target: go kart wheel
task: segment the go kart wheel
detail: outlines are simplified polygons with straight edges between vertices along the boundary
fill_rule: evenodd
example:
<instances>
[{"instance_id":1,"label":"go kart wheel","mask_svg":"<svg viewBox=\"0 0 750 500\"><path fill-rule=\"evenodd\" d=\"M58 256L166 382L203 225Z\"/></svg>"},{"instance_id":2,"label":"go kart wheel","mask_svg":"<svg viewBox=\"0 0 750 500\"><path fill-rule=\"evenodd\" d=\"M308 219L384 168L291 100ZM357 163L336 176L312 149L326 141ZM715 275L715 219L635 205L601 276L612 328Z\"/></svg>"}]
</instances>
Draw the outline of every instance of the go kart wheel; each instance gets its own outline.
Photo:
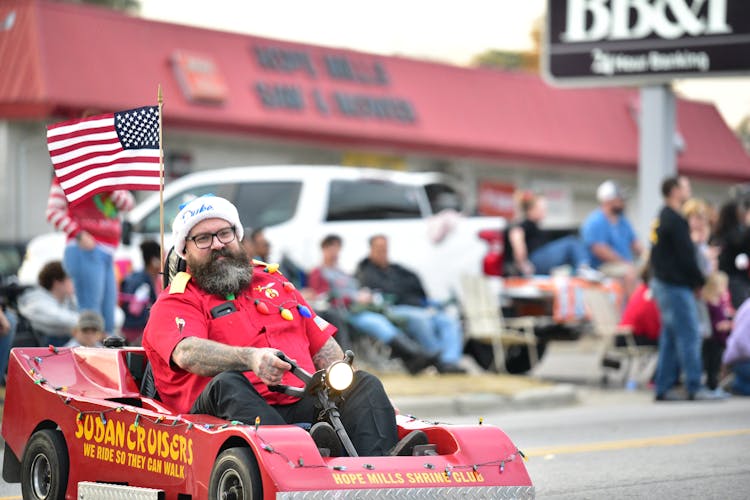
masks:
<instances>
[{"instance_id":1,"label":"go kart wheel","mask_svg":"<svg viewBox=\"0 0 750 500\"><path fill-rule=\"evenodd\" d=\"M260 500L263 496L261 479L256 460L251 449L242 447L236 447L225 450L218 456L211 473L209 485L209 500Z\"/></svg>"},{"instance_id":2,"label":"go kart wheel","mask_svg":"<svg viewBox=\"0 0 750 500\"><path fill-rule=\"evenodd\" d=\"M69 469L69 460L67 447L62 433L56 430L45 429L34 433L28 443L23 455L21 470L21 478L22 494L24 499L41 500L63 500L66 493Z\"/></svg>"}]
</instances>

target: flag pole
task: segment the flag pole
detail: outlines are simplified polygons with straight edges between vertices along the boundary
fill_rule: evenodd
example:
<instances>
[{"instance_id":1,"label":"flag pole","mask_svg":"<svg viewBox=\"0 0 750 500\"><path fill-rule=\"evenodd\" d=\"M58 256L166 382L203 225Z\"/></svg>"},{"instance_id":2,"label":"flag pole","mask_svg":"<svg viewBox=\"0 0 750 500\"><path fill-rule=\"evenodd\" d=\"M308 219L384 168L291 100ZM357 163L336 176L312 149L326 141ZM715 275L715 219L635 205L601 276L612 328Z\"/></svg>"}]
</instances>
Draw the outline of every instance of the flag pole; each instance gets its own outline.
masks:
<instances>
[{"instance_id":1,"label":"flag pole","mask_svg":"<svg viewBox=\"0 0 750 500\"><path fill-rule=\"evenodd\" d=\"M158 104L159 132L159 170L160 174L159 183L159 198L160 220L160 271L163 284L164 268L164 204L163 200L164 182L164 162L163 147L162 120L163 98L161 86L162 85L158 84L157 98Z\"/></svg>"}]
</instances>

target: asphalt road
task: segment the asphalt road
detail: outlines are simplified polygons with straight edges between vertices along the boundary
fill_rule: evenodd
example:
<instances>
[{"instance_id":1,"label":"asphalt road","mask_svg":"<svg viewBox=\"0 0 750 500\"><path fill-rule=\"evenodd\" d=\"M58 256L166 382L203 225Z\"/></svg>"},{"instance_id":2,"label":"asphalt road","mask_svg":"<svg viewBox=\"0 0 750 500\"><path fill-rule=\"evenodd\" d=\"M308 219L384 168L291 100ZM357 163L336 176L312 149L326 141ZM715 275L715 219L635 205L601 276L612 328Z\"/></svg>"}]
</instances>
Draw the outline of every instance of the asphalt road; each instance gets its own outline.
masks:
<instances>
[{"instance_id":1,"label":"asphalt road","mask_svg":"<svg viewBox=\"0 0 750 500\"><path fill-rule=\"evenodd\" d=\"M720 402L654 403L649 392L627 392L617 389L601 390L581 385L579 404L570 407L512 412L503 409L482 415L484 423L500 426L528 457L527 467L535 485L538 499L616 499L657 497L665 499L746 499L750 490L750 398L735 398ZM436 420L454 423L476 423L480 415L435 415ZM20 487L0 482L0 500L20 499Z\"/></svg>"},{"instance_id":2,"label":"asphalt road","mask_svg":"<svg viewBox=\"0 0 750 500\"><path fill-rule=\"evenodd\" d=\"M630 498L695 499L747 499L750 494L750 398L735 398L719 402L654 403L650 392L627 392L612 389L604 391L583 386L580 390L581 404L571 407L508 413L504 411L483 415L484 422L500 426L528 457L527 467L536 489L538 499L625 499ZM448 416L440 418L447 422L468 423L478 421L476 416Z\"/></svg>"}]
</instances>

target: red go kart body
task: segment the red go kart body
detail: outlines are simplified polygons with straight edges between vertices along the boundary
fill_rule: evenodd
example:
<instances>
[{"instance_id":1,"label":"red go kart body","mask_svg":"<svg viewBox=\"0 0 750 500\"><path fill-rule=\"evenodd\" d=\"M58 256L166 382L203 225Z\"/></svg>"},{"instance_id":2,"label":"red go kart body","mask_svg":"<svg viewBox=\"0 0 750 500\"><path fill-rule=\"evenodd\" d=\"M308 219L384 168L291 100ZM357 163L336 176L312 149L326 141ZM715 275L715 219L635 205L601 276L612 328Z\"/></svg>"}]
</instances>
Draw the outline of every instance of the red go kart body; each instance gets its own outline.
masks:
<instances>
[{"instance_id":1,"label":"red go kart body","mask_svg":"<svg viewBox=\"0 0 750 500\"><path fill-rule=\"evenodd\" d=\"M489 425L458 426L433 423L398 414L397 419L400 437L417 428L425 431L437 454L422 456L378 457L323 457L307 431L297 426L258 426L222 420L208 415L178 415L155 399L144 397L139 393L139 377L146 360L142 348L17 348L11 352L1 433L6 443L3 477L8 481L24 481L24 468L29 461L27 446L38 432L57 435L49 461L52 480L63 481L59 495L70 500L77 498L79 483L90 482L160 490L159 498L179 500L212 498L210 486L217 459L225 449L246 448L256 460L260 483L256 489L266 499L326 498L393 498L534 498L534 489L518 449L499 428Z\"/></svg>"}]
</instances>

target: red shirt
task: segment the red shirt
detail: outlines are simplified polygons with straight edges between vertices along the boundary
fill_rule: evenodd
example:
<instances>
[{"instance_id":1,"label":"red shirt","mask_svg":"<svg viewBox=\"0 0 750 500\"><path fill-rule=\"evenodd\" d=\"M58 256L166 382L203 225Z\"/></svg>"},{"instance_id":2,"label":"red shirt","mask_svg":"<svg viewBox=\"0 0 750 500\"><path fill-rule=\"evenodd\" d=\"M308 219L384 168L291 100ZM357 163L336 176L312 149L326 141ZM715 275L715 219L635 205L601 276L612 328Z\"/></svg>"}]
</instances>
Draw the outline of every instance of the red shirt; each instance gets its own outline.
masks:
<instances>
[{"instance_id":1,"label":"red shirt","mask_svg":"<svg viewBox=\"0 0 750 500\"><path fill-rule=\"evenodd\" d=\"M184 370L169 362L175 346L186 337L199 337L235 346L269 347L279 349L310 373L315 371L312 358L335 332L336 328L314 314L297 290L290 286L284 275L264 272L264 266L255 266L250 289L230 301L216 295L209 295L190 281L182 293L170 290L174 283L161 294L152 308L144 333L143 346L152 366L156 387L163 402L179 413L187 413L210 379ZM252 372L245 372L246 376L260 394L272 405L294 403L298 398L270 391ZM227 302L232 302L237 311L212 319L211 309ZM300 387L303 383L288 371L283 377L281 384ZM292 320L283 319L279 311L282 306L292 313ZM296 305L305 306L311 313L311 317L305 318ZM267 307L268 313L261 312L255 304L256 299Z\"/></svg>"},{"instance_id":2,"label":"red shirt","mask_svg":"<svg viewBox=\"0 0 750 500\"><path fill-rule=\"evenodd\" d=\"M82 231L87 231L100 244L113 250L118 246L121 234L121 223L118 214L122 211L130 211L134 205L134 198L128 191L120 190L99 194L80 201L74 206L68 205L66 198L57 178L54 178L50 189L46 214L48 221L53 224L56 229L66 232L68 241L72 240Z\"/></svg>"},{"instance_id":3,"label":"red shirt","mask_svg":"<svg viewBox=\"0 0 750 500\"><path fill-rule=\"evenodd\" d=\"M660 314L655 300L650 290L646 285L642 283L638 286L629 299L619 325L632 327L633 334L637 336L643 336L652 340L657 340L659 337L661 326Z\"/></svg>"}]
</instances>

